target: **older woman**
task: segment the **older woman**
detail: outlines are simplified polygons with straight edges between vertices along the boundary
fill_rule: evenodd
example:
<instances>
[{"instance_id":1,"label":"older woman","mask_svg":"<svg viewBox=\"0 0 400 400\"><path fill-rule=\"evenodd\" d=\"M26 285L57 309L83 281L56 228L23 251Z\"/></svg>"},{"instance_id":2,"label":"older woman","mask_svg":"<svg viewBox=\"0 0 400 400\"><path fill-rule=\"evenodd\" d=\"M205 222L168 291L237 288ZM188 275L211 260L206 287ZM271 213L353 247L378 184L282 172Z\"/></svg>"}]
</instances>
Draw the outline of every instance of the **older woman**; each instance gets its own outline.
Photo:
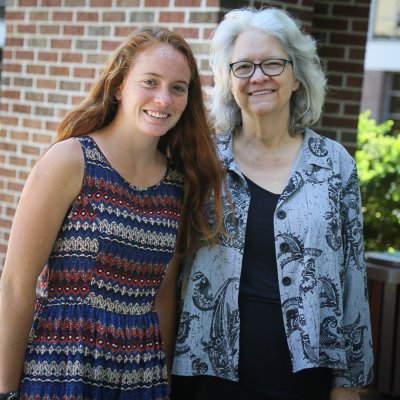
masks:
<instances>
[{"instance_id":1,"label":"older woman","mask_svg":"<svg viewBox=\"0 0 400 400\"><path fill-rule=\"evenodd\" d=\"M173 399L268 399L329 400L359 399L357 388L370 382L373 357L363 247L361 206L355 161L340 144L322 136L310 129L320 116L325 94L326 79L317 54L315 42L288 13L274 8L261 9L246 8L229 12L216 29L211 45L211 62L215 83L211 95L211 114L216 128L220 157L227 172L227 198L224 214L226 235L221 235L214 246L203 246L186 262L182 277L182 309L173 370Z\"/></svg>"}]
</instances>

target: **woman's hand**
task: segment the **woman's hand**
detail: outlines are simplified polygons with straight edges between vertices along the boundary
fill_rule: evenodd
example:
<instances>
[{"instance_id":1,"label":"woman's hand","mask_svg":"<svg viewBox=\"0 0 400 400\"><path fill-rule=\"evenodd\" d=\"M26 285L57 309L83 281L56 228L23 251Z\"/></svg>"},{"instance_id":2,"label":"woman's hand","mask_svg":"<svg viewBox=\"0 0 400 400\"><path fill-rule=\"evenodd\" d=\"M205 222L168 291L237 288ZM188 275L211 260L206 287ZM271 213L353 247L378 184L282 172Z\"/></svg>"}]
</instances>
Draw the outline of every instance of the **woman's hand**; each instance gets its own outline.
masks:
<instances>
[{"instance_id":1,"label":"woman's hand","mask_svg":"<svg viewBox=\"0 0 400 400\"><path fill-rule=\"evenodd\" d=\"M358 389L356 388L335 387L331 389L329 400L360 400L359 393Z\"/></svg>"}]
</instances>

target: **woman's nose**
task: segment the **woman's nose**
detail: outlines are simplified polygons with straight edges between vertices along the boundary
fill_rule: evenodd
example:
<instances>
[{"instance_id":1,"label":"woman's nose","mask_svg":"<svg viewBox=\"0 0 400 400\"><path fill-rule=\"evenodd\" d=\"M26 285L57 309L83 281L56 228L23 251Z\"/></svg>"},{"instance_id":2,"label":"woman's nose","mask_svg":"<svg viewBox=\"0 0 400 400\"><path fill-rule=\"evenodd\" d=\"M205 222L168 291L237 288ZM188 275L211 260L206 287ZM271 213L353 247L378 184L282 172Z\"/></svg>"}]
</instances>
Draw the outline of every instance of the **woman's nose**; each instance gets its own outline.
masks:
<instances>
[{"instance_id":1,"label":"woman's nose","mask_svg":"<svg viewBox=\"0 0 400 400\"><path fill-rule=\"evenodd\" d=\"M158 104L163 105L161 106L166 106L170 104L171 104L172 100L171 99L171 94L166 90L162 90L158 92L157 92L155 96L154 101Z\"/></svg>"},{"instance_id":2,"label":"woman's nose","mask_svg":"<svg viewBox=\"0 0 400 400\"><path fill-rule=\"evenodd\" d=\"M253 75L251 76L251 80L253 81L257 81L269 79L271 78L263 72L260 65L257 65L255 68Z\"/></svg>"}]
</instances>

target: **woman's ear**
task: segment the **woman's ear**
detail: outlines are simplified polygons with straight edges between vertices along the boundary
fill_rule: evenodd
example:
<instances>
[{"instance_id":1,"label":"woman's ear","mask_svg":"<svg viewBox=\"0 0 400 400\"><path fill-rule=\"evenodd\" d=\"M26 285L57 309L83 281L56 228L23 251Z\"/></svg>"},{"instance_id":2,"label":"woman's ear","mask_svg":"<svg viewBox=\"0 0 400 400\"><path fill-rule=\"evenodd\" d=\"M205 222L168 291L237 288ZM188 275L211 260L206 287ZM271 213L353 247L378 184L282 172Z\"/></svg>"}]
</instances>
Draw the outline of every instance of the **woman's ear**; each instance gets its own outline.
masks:
<instances>
[{"instance_id":1,"label":"woman's ear","mask_svg":"<svg viewBox=\"0 0 400 400\"><path fill-rule=\"evenodd\" d=\"M300 85L300 84L299 80L296 79L293 84L292 92L293 90L293 92L297 90L298 90L298 89Z\"/></svg>"}]
</instances>

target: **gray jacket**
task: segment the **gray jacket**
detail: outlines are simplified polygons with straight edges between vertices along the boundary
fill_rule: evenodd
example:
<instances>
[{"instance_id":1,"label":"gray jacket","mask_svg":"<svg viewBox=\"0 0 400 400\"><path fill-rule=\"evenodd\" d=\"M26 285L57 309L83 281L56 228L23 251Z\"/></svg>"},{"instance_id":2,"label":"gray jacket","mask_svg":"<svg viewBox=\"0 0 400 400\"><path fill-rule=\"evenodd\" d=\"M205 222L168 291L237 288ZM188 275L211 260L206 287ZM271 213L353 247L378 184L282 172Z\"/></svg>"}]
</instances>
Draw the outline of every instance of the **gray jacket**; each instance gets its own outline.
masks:
<instances>
[{"instance_id":1,"label":"gray jacket","mask_svg":"<svg viewBox=\"0 0 400 400\"><path fill-rule=\"evenodd\" d=\"M275 244L283 319L294 372L310 367L330 367L333 371L335 386L363 386L371 382L373 357L365 264L364 260L361 203L355 162L343 146L308 129L288 183L279 199L274 216ZM234 160L232 150L232 134L217 136L221 159L227 171L227 181L234 208L225 200L224 219L228 236L220 236L217 244L211 247L202 246L191 260L187 260L182 276L182 310L176 348L173 373L179 375L211 375L238 381L239 329L238 295L250 194L245 180ZM213 211L209 209L211 220Z\"/></svg>"}]
</instances>

